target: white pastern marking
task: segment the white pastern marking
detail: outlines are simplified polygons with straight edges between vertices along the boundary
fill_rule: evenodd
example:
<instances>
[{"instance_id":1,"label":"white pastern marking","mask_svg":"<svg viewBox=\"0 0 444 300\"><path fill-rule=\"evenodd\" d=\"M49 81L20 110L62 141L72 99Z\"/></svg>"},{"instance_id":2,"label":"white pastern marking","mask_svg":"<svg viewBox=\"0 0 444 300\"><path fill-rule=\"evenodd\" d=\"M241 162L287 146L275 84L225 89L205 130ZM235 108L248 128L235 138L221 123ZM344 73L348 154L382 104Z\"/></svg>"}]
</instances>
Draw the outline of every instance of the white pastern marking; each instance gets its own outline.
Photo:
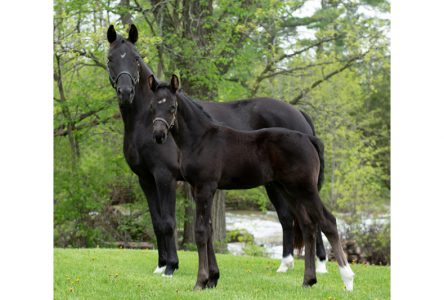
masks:
<instances>
[{"instance_id":1,"label":"white pastern marking","mask_svg":"<svg viewBox=\"0 0 444 300\"><path fill-rule=\"evenodd\" d=\"M280 272L284 273L288 271L289 268L293 268L294 266L294 259L292 255L288 255L287 257L282 258L281 263L279 267L276 272Z\"/></svg>"},{"instance_id":2,"label":"white pastern marking","mask_svg":"<svg viewBox=\"0 0 444 300\"><path fill-rule=\"evenodd\" d=\"M319 273L328 273L326 265L327 263L327 259L326 259L323 261L321 261L317 256L316 259L316 272Z\"/></svg>"},{"instance_id":3,"label":"white pastern marking","mask_svg":"<svg viewBox=\"0 0 444 300\"><path fill-rule=\"evenodd\" d=\"M339 267L340 273L344 283L347 291L353 291L353 282L355 274L353 272L349 265L349 264L346 265L342 267Z\"/></svg>"},{"instance_id":4,"label":"white pastern marking","mask_svg":"<svg viewBox=\"0 0 444 300\"><path fill-rule=\"evenodd\" d=\"M164 97L163 99L158 101L158 104L162 104L166 102L166 100Z\"/></svg>"},{"instance_id":5,"label":"white pastern marking","mask_svg":"<svg viewBox=\"0 0 444 300\"><path fill-rule=\"evenodd\" d=\"M157 266L154 272L152 273L157 274L163 274L166 268L166 266L160 267Z\"/></svg>"},{"instance_id":6,"label":"white pastern marking","mask_svg":"<svg viewBox=\"0 0 444 300\"><path fill-rule=\"evenodd\" d=\"M120 55L122 59L126 56L127 53L125 51L124 53Z\"/></svg>"}]
</instances>

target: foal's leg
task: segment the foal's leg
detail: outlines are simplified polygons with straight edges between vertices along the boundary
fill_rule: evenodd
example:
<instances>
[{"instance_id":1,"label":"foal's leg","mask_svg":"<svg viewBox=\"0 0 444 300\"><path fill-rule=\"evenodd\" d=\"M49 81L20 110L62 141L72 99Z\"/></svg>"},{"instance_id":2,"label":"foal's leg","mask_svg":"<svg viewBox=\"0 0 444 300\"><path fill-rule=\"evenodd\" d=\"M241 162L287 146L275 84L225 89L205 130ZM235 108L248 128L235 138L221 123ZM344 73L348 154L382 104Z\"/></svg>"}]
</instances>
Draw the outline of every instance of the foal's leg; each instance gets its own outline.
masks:
<instances>
[{"instance_id":1,"label":"foal's leg","mask_svg":"<svg viewBox=\"0 0 444 300\"><path fill-rule=\"evenodd\" d=\"M208 282L206 286L208 288L215 288L217 285L218 280L220 275L219 273L219 269L217 263L214 249L213 244L213 233L211 221L210 220L210 224L209 228L210 234L208 238L207 249L208 260L209 274L209 278Z\"/></svg>"},{"instance_id":2,"label":"foal's leg","mask_svg":"<svg viewBox=\"0 0 444 300\"><path fill-rule=\"evenodd\" d=\"M282 190L286 195L287 204L292 208L301 229L305 246L305 266L303 286L307 287L313 285L317 282L315 268L315 246L316 228L317 230L319 220L323 217L322 208L323 207L321 202L315 185L311 186L309 182L305 185L296 185L298 186L287 184Z\"/></svg>"},{"instance_id":3,"label":"foal's leg","mask_svg":"<svg viewBox=\"0 0 444 300\"><path fill-rule=\"evenodd\" d=\"M316 254L317 258L316 265L316 272L319 273L326 273L328 272L326 267L327 259L326 253L322 237L322 233L320 227L321 226L317 226L316 235Z\"/></svg>"},{"instance_id":4,"label":"foal's leg","mask_svg":"<svg viewBox=\"0 0 444 300\"><path fill-rule=\"evenodd\" d=\"M317 282L315 268L315 235L316 223L312 221L309 210L303 205L298 205L296 213L299 224L302 231L305 247L305 264L303 286L305 287L309 287L313 285Z\"/></svg>"},{"instance_id":5,"label":"foal's leg","mask_svg":"<svg viewBox=\"0 0 444 300\"><path fill-rule=\"evenodd\" d=\"M194 290L200 290L205 288L209 279L209 262L208 253L209 251L208 246L211 242L210 237L211 239L211 209L213 197L216 189L216 184L208 184L206 185L201 185L193 187L193 195L196 202L195 234L196 243L198 250L199 264L197 278ZM214 256L214 262L217 260Z\"/></svg>"},{"instance_id":6,"label":"foal's leg","mask_svg":"<svg viewBox=\"0 0 444 300\"><path fill-rule=\"evenodd\" d=\"M295 233L293 227L294 219L293 214L288 206L284 197L279 191L278 187L275 186L275 184L269 184L265 186L269 198L275 208L280 222L283 230L283 253L281 263L276 272L287 272L288 269L294 267L294 251L293 242Z\"/></svg>"},{"instance_id":7,"label":"foal's leg","mask_svg":"<svg viewBox=\"0 0 444 300\"><path fill-rule=\"evenodd\" d=\"M148 175L143 177L139 176L139 182L145 195L147 200L151 218L157 242L158 252L158 263L156 268L154 272L156 274L161 274L165 271L166 267L167 255L166 249L164 241L162 237L161 228L160 208L159 207L157 191L154 179L151 175Z\"/></svg>"},{"instance_id":8,"label":"foal's leg","mask_svg":"<svg viewBox=\"0 0 444 300\"><path fill-rule=\"evenodd\" d=\"M323 213L325 217L321 220L320 225L322 230L326 235L332 247L334 254L339 266L341 276L346 287L346 291L353 291L353 286L354 274L349 265L347 261L341 245L336 223L336 219L324 206Z\"/></svg>"},{"instance_id":9,"label":"foal's leg","mask_svg":"<svg viewBox=\"0 0 444 300\"><path fill-rule=\"evenodd\" d=\"M167 169L162 168L154 172L159 199L161 222L161 232L163 240L164 240L167 257L166 258L166 268L163 276L167 277L171 277L176 269L178 269L178 260L175 237L176 221L175 215L176 195L176 180Z\"/></svg>"}]
</instances>

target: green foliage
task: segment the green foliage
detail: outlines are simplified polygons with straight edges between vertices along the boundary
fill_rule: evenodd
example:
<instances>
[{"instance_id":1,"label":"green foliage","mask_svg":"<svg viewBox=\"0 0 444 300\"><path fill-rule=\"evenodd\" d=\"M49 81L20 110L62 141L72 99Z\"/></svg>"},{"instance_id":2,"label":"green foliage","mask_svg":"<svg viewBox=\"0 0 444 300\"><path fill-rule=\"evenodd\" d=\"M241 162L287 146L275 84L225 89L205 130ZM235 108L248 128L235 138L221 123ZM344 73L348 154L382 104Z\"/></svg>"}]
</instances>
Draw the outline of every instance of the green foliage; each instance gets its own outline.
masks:
<instances>
[{"instance_id":1,"label":"green foliage","mask_svg":"<svg viewBox=\"0 0 444 300\"><path fill-rule=\"evenodd\" d=\"M166 79L174 72L180 75L183 88L193 97L217 101L227 101L256 96L268 96L286 101L309 114L313 119L317 134L325 144L325 182L320 196L331 210L348 213L357 220L362 213L388 213L390 197L390 43L388 36L390 21L386 18L391 6L388 0L369 0L321 1L321 6L306 14L307 0L289 1L264 0L254 1L162 1L153 6L151 2L136 1L127 6L124 1L77 1L55 0L54 5L54 206L55 244L59 246L94 246L121 238L136 239L152 235L145 199L135 177L129 169L122 154L123 128L114 91L110 86L106 69L106 30L111 23L123 34L128 28L122 22L128 15L139 30L138 51L159 78ZM228 191L226 195L228 207L266 210L270 206L264 188L245 191ZM106 224L107 208L122 188L130 193L119 193L121 199L145 207L142 219L121 217L110 227ZM184 197L178 192L177 224L179 231L186 217L183 209Z\"/></svg>"},{"instance_id":2,"label":"green foliage","mask_svg":"<svg viewBox=\"0 0 444 300\"><path fill-rule=\"evenodd\" d=\"M236 229L234 230L230 230L225 234L227 234L226 239L227 243L236 242L254 243L254 236L247 231L243 229Z\"/></svg>"},{"instance_id":3,"label":"green foliage","mask_svg":"<svg viewBox=\"0 0 444 300\"><path fill-rule=\"evenodd\" d=\"M391 261L391 250L390 243L391 239L390 232L390 223L385 224L373 224L365 226L361 224L359 225L353 226L347 234L347 239L354 239L357 243L365 256L367 261L371 264L380 265L389 265Z\"/></svg>"},{"instance_id":4,"label":"green foliage","mask_svg":"<svg viewBox=\"0 0 444 300\"><path fill-rule=\"evenodd\" d=\"M253 243L247 243L243 249L243 251L246 255L250 256L261 257L268 257L268 255L266 252L265 248L262 246L257 245Z\"/></svg>"},{"instance_id":5,"label":"green foliage","mask_svg":"<svg viewBox=\"0 0 444 300\"><path fill-rule=\"evenodd\" d=\"M248 190L227 190L225 193L226 205L231 208L241 210L245 209L248 210L254 209L258 209L264 212L270 204L269 200L264 187L260 187Z\"/></svg>"}]
</instances>

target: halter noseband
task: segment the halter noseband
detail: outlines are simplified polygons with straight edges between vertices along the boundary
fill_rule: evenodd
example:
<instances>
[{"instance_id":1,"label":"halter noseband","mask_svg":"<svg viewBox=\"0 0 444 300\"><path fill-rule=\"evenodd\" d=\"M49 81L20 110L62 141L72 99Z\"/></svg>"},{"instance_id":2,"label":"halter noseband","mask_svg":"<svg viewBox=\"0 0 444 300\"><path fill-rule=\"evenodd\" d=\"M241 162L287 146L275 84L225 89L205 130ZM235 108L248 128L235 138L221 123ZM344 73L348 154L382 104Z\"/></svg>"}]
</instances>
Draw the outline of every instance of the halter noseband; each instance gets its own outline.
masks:
<instances>
[{"instance_id":1,"label":"halter noseband","mask_svg":"<svg viewBox=\"0 0 444 300\"><path fill-rule=\"evenodd\" d=\"M167 128L167 130L169 130L175 125L177 110L177 101L176 101L174 106L175 108L171 122L172 123L168 123L165 118L159 117L154 118L152 124L154 125L155 122L159 121L165 124Z\"/></svg>"},{"instance_id":2,"label":"halter noseband","mask_svg":"<svg viewBox=\"0 0 444 300\"><path fill-rule=\"evenodd\" d=\"M107 64L107 68L109 76L110 82L115 90L119 79L122 75L127 75L130 77L131 81L134 86L138 84L140 77L139 71L140 67L140 64L138 59L136 59L137 63L137 73L135 77L129 72L127 71L123 71L118 74L114 80L112 76L108 66L109 62L109 60Z\"/></svg>"}]
</instances>

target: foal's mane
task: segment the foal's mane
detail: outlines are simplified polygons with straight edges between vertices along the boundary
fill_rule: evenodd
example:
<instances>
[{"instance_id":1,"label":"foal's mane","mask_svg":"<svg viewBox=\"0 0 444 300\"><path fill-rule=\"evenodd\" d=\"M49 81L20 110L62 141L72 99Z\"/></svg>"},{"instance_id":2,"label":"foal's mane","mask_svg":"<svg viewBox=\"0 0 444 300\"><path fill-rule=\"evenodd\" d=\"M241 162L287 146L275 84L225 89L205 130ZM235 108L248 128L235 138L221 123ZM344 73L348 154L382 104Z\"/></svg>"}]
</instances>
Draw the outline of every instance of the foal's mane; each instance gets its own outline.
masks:
<instances>
[{"instance_id":1,"label":"foal's mane","mask_svg":"<svg viewBox=\"0 0 444 300\"><path fill-rule=\"evenodd\" d=\"M176 96L182 100L183 101L187 102L196 107L201 111L203 116L207 119L212 122L216 122L210 114L195 100L188 95L181 89L180 89ZM166 89L170 90L170 86L169 84L164 82L160 82L155 89L156 92L161 89Z\"/></svg>"}]
</instances>

